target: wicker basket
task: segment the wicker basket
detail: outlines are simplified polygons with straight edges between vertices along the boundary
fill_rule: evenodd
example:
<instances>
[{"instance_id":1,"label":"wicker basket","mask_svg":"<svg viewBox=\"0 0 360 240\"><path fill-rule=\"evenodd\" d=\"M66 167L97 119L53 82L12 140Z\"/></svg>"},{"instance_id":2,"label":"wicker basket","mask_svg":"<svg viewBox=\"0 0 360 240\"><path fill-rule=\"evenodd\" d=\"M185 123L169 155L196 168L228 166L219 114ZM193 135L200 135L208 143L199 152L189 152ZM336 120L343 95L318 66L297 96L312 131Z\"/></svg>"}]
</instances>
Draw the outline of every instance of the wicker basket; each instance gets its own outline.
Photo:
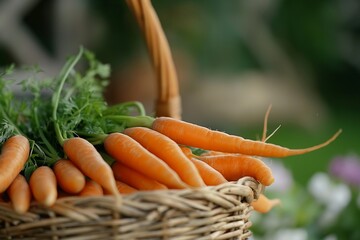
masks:
<instances>
[{"instance_id":1,"label":"wicker basket","mask_svg":"<svg viewBox=\"0 0 360 240\"><path fill-rule=\"evenodd\" d=\"M263 186L251 177L245 177L236 182L231 182L216 186L197 189L149 191L145 191L123 196L122 205L118 206L114 197L110 196L96 197L69 197L59 198L53 207L45 207L33 202L28 213L20 215L13 211L10 203L0 202L0 239L133 239L247 239L251 234L249 217L253 209L250 204L263 190ZM169 116L180 119L181 113L180 98L178 92L177 78L173 62L167 41L155 12L151 5L150 0L128 0L128 4L133 11L144 34L146 41L154 66L158 81L158 97L156 101L156 115Z\"/></svg>"}]
</instances>

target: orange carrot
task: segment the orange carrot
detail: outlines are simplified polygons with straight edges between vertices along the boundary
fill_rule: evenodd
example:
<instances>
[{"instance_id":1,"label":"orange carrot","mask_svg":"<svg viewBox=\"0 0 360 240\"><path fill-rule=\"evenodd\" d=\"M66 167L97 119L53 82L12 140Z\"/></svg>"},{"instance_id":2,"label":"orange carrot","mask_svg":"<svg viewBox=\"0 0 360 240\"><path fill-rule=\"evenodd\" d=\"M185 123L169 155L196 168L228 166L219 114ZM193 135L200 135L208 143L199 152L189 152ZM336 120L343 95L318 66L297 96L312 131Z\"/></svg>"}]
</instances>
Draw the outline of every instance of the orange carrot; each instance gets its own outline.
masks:
<instances>
[{"instance_id":1,"label":"orange carrot","mask_svg":"<svg viewBox=\"0 0 360 240\"><path fill-rule=\"evenodd\" d=\"M123 182L117 180L116 183L118 189L121 194L130 194L138 191L137 189L130 186Z\"/></svg>"},{"instance_id":2,"label":"orange carrot","mask_svg":"<svg viewBox=\"0 0 360 240\"><path fill-rule=\"evenodd\" d=\"M195 158L190 158L190 160L194 163L200 174L202 178L206 185L211 186L213 186L221 184L227 182L227 181L221 173L206 163L202 161Z\"/></svg>"},{"instance_id":3,"label":"orange carrot","mask_svg":"<svg viewBox=\"0 0 360 240\"><path fill-rule=\"evenodd\" d=\"M193 154L190 148L184 146L180 146L180 147L182 151L194 164L198 170L202 178L206 185L210 186L219 185L219 184L227 182L227 181L223 176L222 174L206 163L198 159L196 159L197 156Z\"/></svg>"},{"instance_id":4,"label":"orange carrot","mask_svg":"<svg viewBox=\"0 0 360 240\"><path fill-rule=\"evenodd\" d=\"M258 199L252 202L251 201L251 206L258 212L262 213L266 213L270 211L273 207L281 203L282 202L278 199L271 199L267 198L264 194L260 194Z\"/></svg>"},{"instance_id":5,"label":"orange carrot","mask_svg":"<svg viewBox=\"0 0 360 240\"><path fill-rule=\"evenodd\" d=\"M157 181L142 174L137 171L130 168L119 162L116 162L112 164L112 169L114 173L115 179L123 182L139 190L153 190L164 189L168 189L165 185L160 183Z\"/></svg>"},{"instance_id":6,"label":"orange carrot","mask_svg":"<svg viewBox=\"0 0 360 240\"><path fill-rule=\"evenodd\" d=\"M85 139L77 137L66 139L63 145L64 151L68 157L85 175L93 180L102 186L106 190L119 198L119 193L117 189L114 176L110 166L107 164L93 145Z\"/></svg>"},{"instance_id":7,"label":"orange carrot","mask_svg":"<svg viewBox=\"0 0 360 240\"><path fill-rule=\"evenodd\" d=\"M191 186L196 187L201 187L206 186L200 175L197 169L193 163L189 160L181 150L177 143L172 140L166 136L160 133L148 128L142 127L132 127L124 130L124 133L134 139L138 142L149 151L158 157L169 165L180 177L184 182Z\"/></svg>"},{"instance_id":8,"label":"orange carrot","mask_svg":"<svg viewBox=\"0 0 360 240\"><path fill-rule=\"evenodd\" d=\"M84 188L82 189L78 195L79 196L100 196L104 195L104 191L102 187L96 182L90 179L87 179ZM116 183L115 184L116 186Z\"/></svg>"},{"instance_id":9,"label":"orange carrot","mask_svg":"<svg viewBox=\"0 0 360 240\"><path fill-rule=\"evenodd\" d=\"M274 178L272 174L271 169L262 161L256 158L245 155L235 154L224 154L226 155L221 155L207 156L203 157L199 156L198 158L205 162L218 171L229 181L236 181L242 177L247 176L253 177L261 183L266 186L270 185L274 182Z\"/></svg>"},{"instance_id":10,"label":"orange carrot","mask_svg":"<svg viewBox=\"0 0 360 240\"><path fill-rule=\"evenodd\" d=\"M207 156L222 155L227 154L227 153L216 151L215 151L209 150L211 151L207 151L201 154L201 156Z\"/></svg>"},{"instance_id":11,"label":"orange carrot","mask_svg":"<svg viewBox=\"0 0 360 240\"><path fill-rule=\"evenodd\" d=\"M252 155L268 157L284 157L303 154L319 149L326 146L336 139L341 132L340 130L324 143L311 147L303 149L290 149L276 145L259 141L250 140L237 136L227 134L223 132L213 130L183 121L167 117L158 117L153 122L151 128L169 137L179 144L210 150L232 153L239 153L248 155Z\"/></svg>"},{"instance_id":12,"label":"orange carrot","mask_svg":"<svg viewBox=\"0 0 360 240\"><path fill-rule=\"evenodd\" d=\"M29 183L32 194L37 202L46 206L50 206L54 204L57 198L57 186L56 177L53 171L50 167L45 166L41 166L34 171L31 176L30 179Z\"/></svg>"},{"instance_id":13,"label":"orange carrot","mask_svg":"<svg viewBox=\"0 0 360 240\"><path fill-rule=\"evenodd\" d=\"M188 187L180 178L174 170L169 167L166 163L148 151L141 145L136 141L130 137L124 134L120 133L112 133L107 136L104 141L104 146L107 153L113 158L117 161L141 173L146 176L155 180L165 185L170 188L175 188L180 189Z\"/></svg>"},{"instance_id":14,"label":"orange carrot","mask_svg":"<svg viewBox=\"0 0 360 240\"><path fill-rule=\"evenodd\" d=\"M27 212L30 206L31 198L31 191L29 185L27 181L23 175L19 174L14 180L11 184L7 190L7 193L12 204L14 210L18 213L23 213Z\"/></svg>"},{"instance_id":15,"label":"orange carrot","mask_svg":"<svg viewBox=\"0 0 360 240\"><path fill-rule=\"evenodd\" d=\"M61 189L65 191L66 192L74 194L78 193L84 188L85 184L85 177L84 175L71 161L63 159L59 159L54 165L53 168L57 181Z\"/></svg>"},{"instance_id":16,"label":"orange carrot","mask_svg":"<svg viewBox=\"0 0 360 240\"><path fill-rule=\"evenodd\" d=\"M4 192L10 185L21 171L29 156L30 150L30 146L29 142L27 138L21 135L16 135L11 137L6 140L2 147L0 158L0 193Z\"/></svg>"},{"instance_id":17,"label":"orange carrot","mask_svg":"<svg viewBox=\"0 0 360 240\"><path fill-rule=\"evenodd\" d=\"M193 154L191 149L189 147L185 146L180 146L181 151L185 154L186 157L191 158L195 155Z\"/></svg>"}]
</instances>

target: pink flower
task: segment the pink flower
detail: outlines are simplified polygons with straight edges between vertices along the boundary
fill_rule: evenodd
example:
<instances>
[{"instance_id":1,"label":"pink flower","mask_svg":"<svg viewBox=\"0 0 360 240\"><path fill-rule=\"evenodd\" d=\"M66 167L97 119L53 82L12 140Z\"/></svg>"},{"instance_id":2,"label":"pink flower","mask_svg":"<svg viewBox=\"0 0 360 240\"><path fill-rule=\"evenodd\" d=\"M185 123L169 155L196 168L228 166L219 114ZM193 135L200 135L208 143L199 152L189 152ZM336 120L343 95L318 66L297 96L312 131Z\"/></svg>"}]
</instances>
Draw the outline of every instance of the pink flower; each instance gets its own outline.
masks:
<instances>
[{"instance_id":1,"label":"pink flower","mask_svg":"<svg viewBox=\"0 0 360 240\"><path fill-rule=\"evenodd\" d=\"M347 183L351 185L358 186L360 186L360 160L358 156L354 155L348 155L346 156L338 156L333 159L330 164L330 168L329 170L331 174L337 177Z\"/></svg>"}]
</instances>

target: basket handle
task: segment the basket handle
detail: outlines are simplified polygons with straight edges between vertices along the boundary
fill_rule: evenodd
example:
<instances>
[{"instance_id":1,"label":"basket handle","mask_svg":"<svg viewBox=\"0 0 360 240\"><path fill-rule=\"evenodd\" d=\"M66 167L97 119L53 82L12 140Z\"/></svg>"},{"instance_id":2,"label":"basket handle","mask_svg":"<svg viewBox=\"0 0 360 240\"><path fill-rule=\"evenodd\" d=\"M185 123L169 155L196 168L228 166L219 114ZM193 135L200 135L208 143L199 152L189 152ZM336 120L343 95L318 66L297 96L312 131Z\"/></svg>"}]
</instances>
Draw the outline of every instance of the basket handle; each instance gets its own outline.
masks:
<instances>
[{"instance_id":1,"label":"basket handle","mask_svg":"<svg viewBox=\"0 0 360 240\"><path fill-rule=\"evenodd\" d=\"M132 11L143 33L156 75L157 79L157 98L155 102L155 112L156 116L167 116L179 119L181 118L181 98L179 94L179 91L177 75L172 56L169 45L159 20L150 0L127 0L128 5Z\"/></svg>"}]
</instances>

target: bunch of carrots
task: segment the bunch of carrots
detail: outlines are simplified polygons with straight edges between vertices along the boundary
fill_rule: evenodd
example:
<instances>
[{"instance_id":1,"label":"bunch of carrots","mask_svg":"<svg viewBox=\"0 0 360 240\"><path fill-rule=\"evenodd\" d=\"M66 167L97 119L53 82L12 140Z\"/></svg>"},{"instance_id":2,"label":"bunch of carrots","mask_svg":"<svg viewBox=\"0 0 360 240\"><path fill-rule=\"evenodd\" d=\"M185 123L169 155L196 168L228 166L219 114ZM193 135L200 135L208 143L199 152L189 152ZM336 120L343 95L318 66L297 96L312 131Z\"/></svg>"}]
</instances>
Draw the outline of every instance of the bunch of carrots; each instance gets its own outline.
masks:
<instances>
[{"instance_id":1,"label":"bunch of carrots","mask_svg":"<svg viewBox=\"0 0 360 240\"><path fill-rule=\"evenodd\" d=\"M21 213L28 211L31 201L47 206L52 206L60 196L97 196L111 193L121 203L121 195L140 191L197 188L221 184L248 176L252 177L265 186L269 186L275 181L270 169L259 157L284 157L302 154L322 148L337 138L340 131L324 143L306 149L290 149L266 142L265 135L261 141L255 141L213 130L180 120L167 117L153 117L146 115L143 106L137 102L127 102L109 107L103 97L103 93L110 70L108 66L97 61L92 53L82 48L78 54L69 58L59 75L53 79L38 79L33 76L19 82L11 79L12 66L0 76L0 93L4 96L0 101L0 116L1 120L0 139L1 146L0 165L0 201L9 201L16 212ZM264 195L251 204L259 212L268 212L279 201L269 199ZM30 95L24 99L15 96L9 87L15 84L21 84L25 96ZM74 70L80 59L85 59L88 67L84 74ZM40 73L37 68L36 74Z\"/></svg>"}]
</instances>

